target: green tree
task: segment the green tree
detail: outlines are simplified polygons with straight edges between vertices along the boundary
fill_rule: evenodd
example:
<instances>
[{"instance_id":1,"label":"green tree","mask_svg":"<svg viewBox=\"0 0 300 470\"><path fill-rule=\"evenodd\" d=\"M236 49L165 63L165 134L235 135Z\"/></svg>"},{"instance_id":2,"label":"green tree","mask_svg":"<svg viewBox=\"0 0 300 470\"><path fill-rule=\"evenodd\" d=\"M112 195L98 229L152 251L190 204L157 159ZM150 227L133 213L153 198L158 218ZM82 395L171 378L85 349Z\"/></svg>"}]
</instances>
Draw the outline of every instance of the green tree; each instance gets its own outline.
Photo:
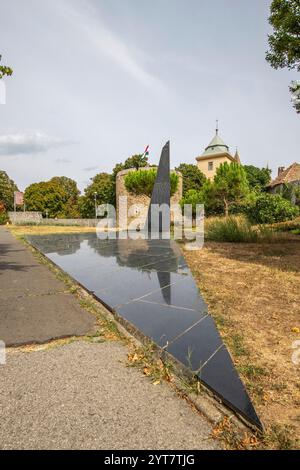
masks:
<instances>
[{"instance_id":1,"label":"green tree","mask_svg":"<svg viewBox=\"0 0 300 470\"><path fill-rule=\"evenodd\" d=\"M300 113L300 81L298 80L291 82L290 91L292 96L292 100L294 108L296 109L297 113Z\"/></svg>"},{"instance_id":2,"label":"green tree","mask_svg":"<svg viewBox=\"0 0 300 470\"><path fill-rule=\"evenodd\" d=\"M6 212L6 209L3 203L0 200L0 225L3 225L7 223L9 219L8 220L8 216Z\"/></svg>"},{"instance_id":3,"label":"green tree","mask_svg":"<svg viewBox=\"0 0 300 470\"><path fill-rule=\"evenodd\" d=\"M180 204L182 208L183 209L185 205L191 205L192 207L193 217L197 216L196 215L196 206L201 204L205 204L205 200L204 195L202 191L198 191L195 189L191 189L187 191L186 192L180 202Z\"/></svg>"},{"instance_id":4,"label":"green tree","mask_svg":"<svg viewBox=\"0 0 300 470\"><path fill-rule=\"evenodd\" d=\"M10 67L6 66L0 65L0 79L1 79L5 76L11 76L13 74L13 70ZM2 55L0 55L0 63L2 59Z\"/></svg>"},{"instance_id":5,"label":"green tree","mask_svg":"<svg viewBox=\"0 0 300 470\"><path fill-rule=\"evenodd\" d=\"M28 211L35 211L42 212L45 217L47 215L51 218L64 217L64 206L67 199L67 195L64 189L56 182L50 181L46 182L35 183L26 188L25 193L25 200L26 206Z\"/></svg>"},{"instance_id":6,"label":"green tree","mask_svg":"<svg viewBox=\"0 0 300 470\"><path fill-rule=\"evenodd\" d=\"M263 168L261 169L252 165L246 165L245 164L244 169L246 173L249 186L249 188L257 191L260 192L264 191L266 187L271 180L271 175L272 171L271 170L267 168Z\"/></svg>"},{"instance_id":7,"label":"green tree","mask_svg":"<svg viewBox=\"0 0 300 470\"><path fill-rule=\"evenodd\" d=\"M137 170L142 167L146 167L148 164L148 156L145 154L137 154L130 157L125 161L124 168L125 169L135 168Z\"/></svg>"},{"instance_id":8,"label":"green tree","mask_svg":"<svg viewBox=\"0 0 300 470\"><path fill-rule=\"evenodd\" d=\"M95 218L95 195L96 197L97 205L106 204L115 204L115 181L113 176L109 174L105 173L100 173L95 176L92 180L91 184L84 190L84 195L79 198L79 205L81 216L85 218Z\"/></svg>"},{"instance_id":9,"label":"green tree","mask_svg":"<svg viewBox=\"0 0 300 470\"><path fill-rule=\"evenodd\" d=\"M116 164L113 170L113 175L115 179L117 175L120 171L135 168L137 171L139 168L146 167L148 164L148 156L144 154L136 154L126 159L125 163L120 163Z\"/></svg>"},{"instance_id":10,"label":"green tree","mask_svg":"<svg viewBox=\"0 0 300 470\"><path fill-rule=\"evenodd\" d=\"M291 220L296 217L299 213L299 208L284 198L279 194L275 194L263 193L255 200L254 204L250 205L247 210L246 213L252 222L258 224L269 224Z\"/></svg>"},{"instance_id":11,"label":"green tree","mask_svg":"<svg viewBox=\"0 0 300 470\"><path fill-rule=\"evenodd\" d=\"M273 0L270 9L270 13L269 22L273 28L273 34L268 36L270 49L266 54L266 58L273 68L277 69L280 68L296 69L300 72L300 5L299 0Z\"/></svg>"},{"instance_id":12,"label":"green tree","mask_svg":"<svg viewBox=\"0 0 300 470\"><path fill-rule=\"evenodd\" d=\"M59 177L55 177L50 180L52 182L59 185L63 190L65 194L64 207L61 215L65 218L78 218L80 215L78 202L79 200L80 191L78 189L76 182L70 178L63 176Z\"/></svg>"},{"instance_id":13,"label":"green tree","mask_svg":"<svg viewBox=\"0 0 300 470\"><path fill-rule=\"evenodd\" d=\"M231 205L240 204L249 196L249 187L246 172L242 166L236 163L229 164L225 162L218 167L212 184L205 187L206 193L210 193L210 197L222 203L225 216L228 216Z\"/></svg>"},{"instance_id":14,"label":"green tree","mask_svg":"<svg viewBox=\"0 0 300 470\"><path fill-rule=\"evenodd\" d=\"M197 165L182 163L175 169L182 174L183 180L183 196L185 196L187 192L191 190L200 191L202 187L206 180L205 176L200 170Z\"/></svg>"},{"instance_id":15,"label":"green tree","mask_svg":"<svg viewBox=\"0 0 300 470\"><path fill-rule=\"evenodd\" d=\"M266 55L266 59L274 69L284 68L300 70L300 4L299 0L273 0L270 9L270 13L269 22L273 28L273 34L268 36L270 49ZM290 89L292 96L292 100L297 111L300 112L300 106L299 87L298 82L292 82Z\"/></svg>"},{"instance_id":16,"label":"green tree","mask_svg":"<svg viewBox=\"0 0 300 470\"><path fill-rule=\"evenodd\" d=\"M13 180L10 179L5 171L0 171L0 202L1 206L4 206L6 211L13 210L14 206L14 192L19 190Z\"/></svg>"}]
</instances>

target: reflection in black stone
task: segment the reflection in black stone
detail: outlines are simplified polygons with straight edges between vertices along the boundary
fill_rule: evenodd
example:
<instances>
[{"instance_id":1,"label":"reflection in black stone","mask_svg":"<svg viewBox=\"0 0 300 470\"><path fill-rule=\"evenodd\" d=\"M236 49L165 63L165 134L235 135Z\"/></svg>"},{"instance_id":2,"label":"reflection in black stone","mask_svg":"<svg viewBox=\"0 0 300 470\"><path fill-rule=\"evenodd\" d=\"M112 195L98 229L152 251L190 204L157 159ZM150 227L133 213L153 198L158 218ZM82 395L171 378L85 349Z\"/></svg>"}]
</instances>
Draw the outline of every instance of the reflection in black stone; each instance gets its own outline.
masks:
<instances>
[{"instance_id":1,"label":"reflection in black stone","mask_svg":"<svg viewBox=\"0 0 300 470\"><path fill-rule=\"evenodd\" d=\"M212 318L208 313L206 304L200 293L181 253L176 243L169 240L99 240L95 233L79 234L60 234L28 237L30 242L50 259L93 294L108 307L161 347L165 348L176 360L199 375L200 380L219 396L227 406L244 416L248 421L261 428L260 422Z\"/></svg>"},{"instance_id":2,"label":"reflection in black stone","mask_svg":"<svg viewBox=\"0 0 300 470\"><path fill-rule=\"evenodd\" d=\"M170 305L171 303L171 288L170 284L171 280L170 272L157 272L157 274L163 297L166 303L166 304ZM168 286L166 287L162 288L164 287L162 286Z\"/></svg>"}]
</instances>

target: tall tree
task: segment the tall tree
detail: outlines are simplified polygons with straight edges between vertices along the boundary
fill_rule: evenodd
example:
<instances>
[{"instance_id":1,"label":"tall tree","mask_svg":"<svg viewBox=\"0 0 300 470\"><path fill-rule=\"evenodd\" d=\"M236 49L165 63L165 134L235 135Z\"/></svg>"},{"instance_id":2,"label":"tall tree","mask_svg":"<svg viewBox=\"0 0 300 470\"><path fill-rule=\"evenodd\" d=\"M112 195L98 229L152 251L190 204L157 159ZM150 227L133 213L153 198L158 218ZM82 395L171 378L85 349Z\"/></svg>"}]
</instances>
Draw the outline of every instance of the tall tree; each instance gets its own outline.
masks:
<instances>
[{"instance_id":1,"label":"tall tree","mask_svg":"<svg viewBox=\"0 0 300 470\"><path fill-rule=\"evenodd\" d=\"M290 91L291 92L293 105L297 112L298 113L300 113L300 80L296 80L291 82Z\"/></svg>"},{"instance_id":2,"label":"tall tree","mask_svg":"<svg viewBox=\"0 0 300 470\"><path fill-rule=\"evenodd\" d=\"M42 212L45 217L47 215L51 218L57 218L55 217L63 218L65 217L64 212L64 206L67 199L67 195L63 188L56 182L50 181L46 182L35 183L26 188L25 193L25 200L26 206L29 211L35 211Z\"/></svg>"},{"instance_id":3,"label":"tall tree","mask_svg":"<svg viewBox=\"0 0 300 470\"><path fill-rule=\"evenodd\" d=\"M115 181L112 175L105 173L100 173L95 176L92 180L91 184L86 188L84 192L85 194L79 198L79 204L81 216L85 218L95 218L95 197L96 199L97 205L106 204L114 204L115 192Z\"/></svg>"},{"instance_id":4,"label":"tall tree","mask_svg":"<svg viewBox=\"0 0 300 470\"><path fill-rule=\"evenodd\" d=\"M14 192L19 190L13 180L11 180L5 171L0 171L0 202L1 206L5 208L5 210L13 210L14 204Z\"/></svg>"},{"instance_id":5,"label":"tall tree","mask_svg":"<svg viewBox=\"0 0 300 470\"><path fill-rule=\"evenodd\" d=\"M269 35L269 43L270 49L266 55L266 59L274 69L282 68L295 69L300 72L300 4L299 0L273 0L270 9L270 13L269 22L273 28L273 34ZM292 99L297 112L300 112L300 84L296 81L291 84L290 90L292 94Z\"/></svg>"},{"instance_id":6,"label":"tall tree","mask_svg":"<svg viewBox=\"0 0 300 470\"><path fill-rule=\"evenodd\" d=\"M245 164L244 169L246 172L247 178L249 185L250 188L259 192L264 191L266 187L271 180L271 175L272 171L270 169L266 168L259 168L252 165L246 165Z\"/></svg>"},{"instance_id":7,"label":"tall tree","mask_svg":"<svg viewBox=\"0 0 300 470\"><path fill-rule=\"evenodd\" d=\"M113 176L116 177L119 172L123 170L130 169L134 169L138 170L139 168L146 167L148 164L148 154L136 154L126 159L124 163L117 163L113 171Z\"/></svg>"},{"instance_id":8,"label":"tall tree","mask_svg":"<svg viewBox=\"0 0 300 470\"><path fill-rule=\"evenodd\" d=\"M239 204L243 202L249 194L249 187L245 170L241 165L234 163L229 164L226 162L219 166L210 189L212 196L218 200L223 204L224 214L228 217L230 206L234 204Z\"/></svg>"},{"instance_id":9,"label":"tall tree","mask_svg":"<svg viewBox=\"0 0 300 470\"><path fill-rule=\"evenodd\" d=\"M64 206L63 211L64 217L69 218L78 218L80 216L78 203L80 192L75 181L70 178L63 176L60 177L55 177L50 180L52 182L59 185L63 190L65 194Z\"/></svg>"},{"instance_id":10,"label":"tall tree","mask_svg":"<svg viewBox=\"0 0 300 470\"><path fill-rule=\"evenodd\" d=\"M182 163L175 169L182 174L183 180L183 196L185 196L187 192L191 190L200 191L202 187L206 180L205 176L200 170L197 165L191 164Z\"/></svg>"}]
</instances>

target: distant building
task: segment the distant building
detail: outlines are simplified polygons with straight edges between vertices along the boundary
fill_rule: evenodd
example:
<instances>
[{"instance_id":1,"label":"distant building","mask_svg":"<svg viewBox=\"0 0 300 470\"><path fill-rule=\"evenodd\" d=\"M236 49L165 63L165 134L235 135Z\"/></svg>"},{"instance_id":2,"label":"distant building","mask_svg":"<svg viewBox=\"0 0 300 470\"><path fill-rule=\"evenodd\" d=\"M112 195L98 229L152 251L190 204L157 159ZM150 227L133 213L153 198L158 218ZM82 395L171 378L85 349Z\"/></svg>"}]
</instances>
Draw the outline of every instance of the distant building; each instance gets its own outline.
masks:
<instances>
[{"instance_id":1,"label":"distant building","mask_svg":"<svg viewBox=\"0 0 300 470\"><path fill-rule=\"evenodd\" d=\"M294 163L286 169L283 167L279 167L278 171L278 175L268 186L269 192L274 193L279 193L283 191L286 186L290 186L296 189L300 189L300 163ZM296 199L296 194L294 192L293 201L294 203Z\"/></svg>"},{"instance_id":2,"label":"distant building","mask_svg":"<svg viewBox=\"0 0 300 470\"><path fill-rule=\"evenodd\" d=\"M202 155L196 158L198 167L207 178L212 180L216 173L217 168L224 162L241 164L240 156L239 155L238 150L236 150L235 156L231 155L229 148L220 137L218 127L216 130L216 134L213 139L205 150Z\"/></svg>"}]
</instances>

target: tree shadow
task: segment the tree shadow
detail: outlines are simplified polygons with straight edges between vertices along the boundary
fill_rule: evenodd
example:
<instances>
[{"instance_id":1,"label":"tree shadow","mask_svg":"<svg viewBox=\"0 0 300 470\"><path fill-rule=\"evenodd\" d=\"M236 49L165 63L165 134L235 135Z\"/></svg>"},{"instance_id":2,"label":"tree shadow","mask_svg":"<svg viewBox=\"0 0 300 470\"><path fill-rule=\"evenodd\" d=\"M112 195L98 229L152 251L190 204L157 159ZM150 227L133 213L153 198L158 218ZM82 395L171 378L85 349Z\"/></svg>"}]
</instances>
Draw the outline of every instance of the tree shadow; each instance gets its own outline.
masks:
<instances>
[{"instance_id":1,"label":"tree shadow","mask_svg":"<svg viewBox=\"0 0 300 470\"><path fill-rule=\"evenodd\" d=\"M18 248L13 248L11 244L7 243L1 243L0 246L0 275L4 275L4 271L12 270L11 271L21 272L25 272L37 266L27 264L25 265L18 262L10 261L9 258L6 262L6 259L9 255L11 253L23 252L22 247Z\"/></svg>"},{"instance_id":2,"label":"tree shadow","mask_svg":"<svg viewBox=\"0 0 300 470\"><path fill-rule=\"evenodd\" d=\"M10 261L6 262L0 262L0 276L4 274L4 272L10 270L18 272L26 272L31 269L37 267L33 265L23 265L19 263L9 262Z\"/></svg>"},{"instance_id":3,"label":"tree shadow","mask_svg":"<svg viewBox=\"0 0 300 470\"><path fill-rule=\"evenodd\" d=\"M22 248L16 249L12 248L10 244L2 243L0 245L0 256L2 256L6 254L7 253L11 253L18 252L22 251Z\"/></svg>"}]
</instances>

